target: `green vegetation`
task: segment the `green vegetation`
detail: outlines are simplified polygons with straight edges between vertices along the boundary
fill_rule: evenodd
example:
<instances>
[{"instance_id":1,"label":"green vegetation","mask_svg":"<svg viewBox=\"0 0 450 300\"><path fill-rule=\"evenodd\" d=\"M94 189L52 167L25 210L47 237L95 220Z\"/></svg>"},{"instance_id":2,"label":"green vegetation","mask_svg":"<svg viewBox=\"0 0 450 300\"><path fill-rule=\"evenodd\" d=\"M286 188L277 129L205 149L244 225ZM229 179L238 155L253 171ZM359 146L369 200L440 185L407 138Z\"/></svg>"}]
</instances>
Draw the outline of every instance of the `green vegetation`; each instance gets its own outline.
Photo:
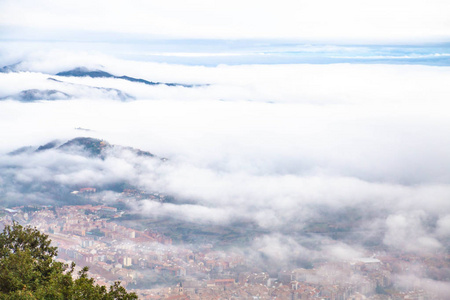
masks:
<instances>
[{"instance_id":1,"label":"green vegetation","mask_svg":"<svg viewBox=\"0 0 450 300\"><path fill-rule=\"evenodd\" d=\"M51 242L46 235L30 227L25 227L15 223L11 226L6 226L4 230L0 235L0 300L7 299L61 299L84 300L96 299L105 300L126 300L137 299L136 293L128 293L117 281L108 291L106 287L95 284L94 279L87 277L87 266L80 271L77 278L73 280L74 262L71 266L58 262L54 259L57 254L57 248L50 246Z\"/></svg>"}]
</instances>

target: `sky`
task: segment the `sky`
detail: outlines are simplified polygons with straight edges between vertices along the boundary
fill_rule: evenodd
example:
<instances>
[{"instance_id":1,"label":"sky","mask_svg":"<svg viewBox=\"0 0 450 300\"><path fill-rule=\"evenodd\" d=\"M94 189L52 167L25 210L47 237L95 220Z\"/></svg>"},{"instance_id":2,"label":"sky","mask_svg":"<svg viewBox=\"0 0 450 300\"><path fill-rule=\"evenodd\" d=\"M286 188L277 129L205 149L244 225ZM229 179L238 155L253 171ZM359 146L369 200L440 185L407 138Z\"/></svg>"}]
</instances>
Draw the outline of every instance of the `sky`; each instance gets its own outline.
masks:
<instances>
[{"instance_id":1,"label":"sky","mask_svg":"<svg viewBox=\"0 0 450 300\"><path fill-rule=\"evenodd\" d=\"M359 44L369 43L382 44L441 42L447 42L450 36L450 21L448 17L450 2L443 0L387 0L371 1L349 0L334 1L330 0L307 1L282 0L278 1L228 0L213 1L197 0L183 1L179 0L157 1L131 0L126 1L86 0L69 0L65 1L43 0L3 0L0 4L0 19L1 35L8 39L55 40L70 40L74 41L93 40L145 40L157 38L196 39L276 39L297 40L304 43Z\"/></svg>"}]
</instances>

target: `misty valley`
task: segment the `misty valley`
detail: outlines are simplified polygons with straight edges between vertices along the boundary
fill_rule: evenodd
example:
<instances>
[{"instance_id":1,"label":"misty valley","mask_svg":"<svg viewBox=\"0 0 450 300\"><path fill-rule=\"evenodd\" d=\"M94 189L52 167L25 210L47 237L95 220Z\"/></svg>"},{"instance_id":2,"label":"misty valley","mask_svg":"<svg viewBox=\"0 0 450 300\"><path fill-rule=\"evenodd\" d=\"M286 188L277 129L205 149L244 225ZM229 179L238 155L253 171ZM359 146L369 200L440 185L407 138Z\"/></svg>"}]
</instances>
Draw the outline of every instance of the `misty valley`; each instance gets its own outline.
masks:
<instances>
[{"instance_id":1,"label":"misty valley","mask_svg":"<svg viewBox=\"0 0 450 300\"><path fill-rule=\"evenodd\" d=\"M188 295L192 298L207 299L219 296L258 295L263 299L281 298L308 299L313 297L334 298L364 295L382 299L386 296L409 295L416 297L440 297L414 288L416 278L411 280L409 270L416 270L428 278L430 286L449 279L449 262L446 253L450 246L448 240L440 240L442 248L418 248L405 242L410 248L403 247L395 239L413 239L417 228L403 228L405 236L393 234L389 223L380 224L380 219L391 218L392 211L384 205L377 204L375 197L366 202L341 205L331 205L314 201L309 203L297 203L290 213L276 221L261 220L258 204L249 204L245 211L215 218L223 208L220 203L203 203L194 197L187 197L179 192L163 191L157 183L143 185L140 177L152 176L156 182L165 176L165 168L177 168L176 164L170 160L143 150L111 144L101 139L80 137L67 141L54 141L38 146L25 146L3 155L0 172L2 176L0 195L3 205L0 217L3 225L14 221L30 225L48 234L59 250L59 259L89 266L92 277L102 284L117 280L143 297L151 295ZM396 215L392 221L418 223L422 232L434 232L440 229L437 214L424 215L408 216ZM135 177L113 170L117 167L129 168Z\"/></svg>"}]
</instances>

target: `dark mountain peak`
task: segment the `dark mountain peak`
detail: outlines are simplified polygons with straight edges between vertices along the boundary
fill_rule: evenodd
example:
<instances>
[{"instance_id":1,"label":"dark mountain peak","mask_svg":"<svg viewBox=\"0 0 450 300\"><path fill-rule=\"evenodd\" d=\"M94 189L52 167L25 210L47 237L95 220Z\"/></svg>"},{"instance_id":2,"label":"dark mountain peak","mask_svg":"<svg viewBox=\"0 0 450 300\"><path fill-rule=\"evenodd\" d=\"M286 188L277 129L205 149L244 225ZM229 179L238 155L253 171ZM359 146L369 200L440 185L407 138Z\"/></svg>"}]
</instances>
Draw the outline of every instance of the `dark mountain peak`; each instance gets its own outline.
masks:
<instances>
[{"instance_id":1,"label":"dark mountain peak","mask_svg":"<svg viewBox=\"0 0 450 300\"><path fill-rule=\"evenodd\" d=\"M18 155L26 153L30 153L34 151L35 151L35 147L29 146L26 146L19 148L8 153L8 155L13 155L11 156Z\"/></svg>"},{"instance_id":2,"label":"dark mountain peak","mask_svg":"<svg viewBox=\"0 0 450 300\"><path fill-rule=\"evenodd\" d=\"M142 83L149 85L155 85L162 84L164 83L154 82L148 81L143 79L130 77L128 76L114 76L114 78L126 80L131 82L135 82Z\"/></svg>"},{"instance_id":3,"label":"dark mountain peak","mask_svg":"<svg viewBox=\"0 0 450 300\"><path fill-rule=\"evenodd\" d=\"M106 141L100 139L88 137L78 137L65 142L58 140L54 140L44 145L37 147L27 146L10 152L9 155L17 155L27 153L31 154L34 153L42 152L53 149L65 152L78 154L83 156L94 157L104 159L110 155L118 155L122 151L127 151L131 152L137 156L146 157L159 158L156 156L149 152L134 148L117 145L112 145ZM167 161L166 157L159 159L163 161Z\"/></svg>"},{"instance_id":4,"label":"dark mountain peak","mask_svg":"<svg viewBox=\"0 0 450 300\"><path fill-rule=\"evenodd\" d=\"M25 102L31 102L39 100L64 100L72 98L69 94L56 90L48 90L32 89L24 90L16 94L0 98L0 100L11 99L20 101Z\"/></svg>"},{"instance_id":5,"label":"dark mountain peak","mask_svg":"<svg viewBox=\"0 0 450 300\"><path fill-rule=\"evenodd\" d=\"M64 144L61 147L65 145L69 145L73 144L80 145L87 145L94 144L98 145L101 143L107 144L110 145L108 143L100 139L88 137L78 137L68 141Z\"/></svg>"},{"instance_id":6,"label":"dark mountain peak","mask_svg":"<svg viewBox=\"0 0 450 300\"><path fill-rule=\"evenodd\" d=\"M56 74L57 76L74 77L83 77L102 78L106 78L115 77L115 76L107 72L100 70L91 70L85 67L79 67L68 71L60 72Z\"/></svg>"},{"instance_id":7,"label":"dark mountain peak","mask_svg":"<svg viewBox=\"0 0 450 300\"><path fill-rule=\"evenodd\" d=\"M92 156L100 156L105 148L107 148L111 147L111 145L105 141L98 139L87 137L79 137L68 141L57 148L64 150L73 147L80 147Z\"/></svg>"},{"instance_id":8,"label":"dark mountain peak","mask_svg":"<svg viewBox=\"0 0 450 300\"><path fill-rule=\"evenodd\" d=\"M71 77L69 76L78 77L104 78L109 78L120 79L132 82L142 83L148 85L160 85L175 86L190 87L194 87L194 85L175 83L169 83L157 82L149 81L144 79L127 76L117 76L107 72L100 70L91 70L85 67L79 67L68 71L60 72L55 75L60 76Z\"/></svg>"},{"instance_id":9,"label":"dark mountain peak","mask_svg":"<svg viewBox=\"0 0 450 300\"><path fill-rule=\"evenodd\" d=\"M98 90L103 92L107 95L104 96L110 97L110 98L119 100L124 101L131 99L135 99L133 96L118 89L113 88L99 87L81 84L77 84L69 82L59 80L49 77L51 78L47 78L47 80L56 82L68 85L80 87L86 87L86 88Z\"/></svg>"},{"instance_id":10,"label":"dark mountain peak","mask_svg":"<svg viewBox=\"0 0 450 300\"><path fill-rule=\"evenodd\" d=\"M49 149L53 149L57 147L61 142L57 140L55 140L43 145L39 146L37 150L36 148L36 152L39 152L44 151Z\"/></svg>"},{"instance_id":11,"label":"dark mountain peak","mask_svg":"<svg viewBox=\"0 0 450 300\"><path fill-rule=\"evenodd\" d=\"M17 67L23 62L17 62L17 63L9 65L4 66L0 68L0 73L4 73L17 72Z\"/></svg>"},{"instance_id":12,"label":"dark mountain peak","mask_svg":"<svg viewBox=\"0 0 450 300\"><path fill-rule=\"evenodd\" d=\"M64 150L73 147L81 147L85 151L91 156L94 156L104 158L108 155L105 152L105 150L127 150L132 152L138 156L155 157L155 155L149 152L136 149L131 147L127 147L116 145L112 145L107 142L103 140L94 138L86 137L80 137L70 140L58 147L58 149Z\"/></svg>"},{"instance_id":13,"label":"dark mountain peak","mask_svg":"<svg viewBox=\"0 0 450 300\"><path fill-rule=\"evenodd\" d=\"M22 101L48 100L67 99L71 98L71 96L63 92L56 90L49 90L29 89L31 90L27 90L21 91L18 95L18 99Z\"/></svg>"}]
</instances>

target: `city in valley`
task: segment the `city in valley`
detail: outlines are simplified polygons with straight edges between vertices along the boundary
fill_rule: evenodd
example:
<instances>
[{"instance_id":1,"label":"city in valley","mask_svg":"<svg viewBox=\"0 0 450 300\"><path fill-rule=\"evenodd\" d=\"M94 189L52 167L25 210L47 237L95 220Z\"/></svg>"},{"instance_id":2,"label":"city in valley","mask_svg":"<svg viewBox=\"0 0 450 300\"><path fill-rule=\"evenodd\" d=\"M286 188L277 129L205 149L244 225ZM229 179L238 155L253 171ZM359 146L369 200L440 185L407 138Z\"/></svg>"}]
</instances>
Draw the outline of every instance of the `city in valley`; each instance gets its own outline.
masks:
<instances>
[{"instance_id":1,"label":"city in valley","mask_svg":"<svg viewBox=\"0 0 450 300\"><path fill-rule=\"evenodd\" d=\"M315 259L303 264L293 264L282 269L258 264L243 250L229 242L219 241L226 230L216 232L219 240L202 238L194 229L189 230L189 240L178 233L179 229L167 230L161 224L164 220L155 220L144 228L128 214L127 205L109 206L96 202L92 204L74 205L34 205L3 208L0 213L0 221L3 226L15 222L36 228L48 235L58 250L58 261L66 263L75 262L79 271L84 266L89 266L89 274L99 285L112 285L116 280L129 290L137 293L141 299L420 299L439 299L443 295L434 294L433 290L440 289L415 279L402 286L397 283L399 274L418 268L429 276L444 281L448 275L442 269L450 264L448 254L422 255L385 251L375 246L372 252L367 251L367 256L339 260ZM96 188L85 187L71 193L87 201L96 193ZM136 190L123 190L122 204L133 199L142 197L144 193ZM164 195L146 195L160 201L164 201ZM254 233L250 238L255 239L260 233ZM327 228L336 228L331 223Z\"/></svg>"}]
</instances>

